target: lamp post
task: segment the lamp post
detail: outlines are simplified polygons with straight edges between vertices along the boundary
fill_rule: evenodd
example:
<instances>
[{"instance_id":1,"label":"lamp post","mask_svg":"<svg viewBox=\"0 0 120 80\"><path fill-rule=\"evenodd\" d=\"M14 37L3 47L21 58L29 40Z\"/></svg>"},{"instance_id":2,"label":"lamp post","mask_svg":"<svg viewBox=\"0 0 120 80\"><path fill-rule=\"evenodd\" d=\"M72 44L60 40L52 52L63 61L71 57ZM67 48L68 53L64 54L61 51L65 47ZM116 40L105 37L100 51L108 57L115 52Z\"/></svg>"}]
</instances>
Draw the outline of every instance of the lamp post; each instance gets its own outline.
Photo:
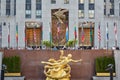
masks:
<instances>
[{"instance_id":1,"label":"lamp post","mask_svg":"<svg viewBox=\"0 0 120 80\"><path fill-rule=\"evenodd\" d=\"M113 80L113 64L108 64L108 68L105 70L110 72L110 80Z\"/></svg>"},{"instance_id":2,"label":"lamp post","mask_svg":"<svg viewBox=\"0 0 120 80\"><path fill-rule=\"evenodd\" d=\"M4 75L5 71L7 68L8 67L4 64L2 65L1 76L1 80L4 80Z\"/></svg>"}]
</instances>

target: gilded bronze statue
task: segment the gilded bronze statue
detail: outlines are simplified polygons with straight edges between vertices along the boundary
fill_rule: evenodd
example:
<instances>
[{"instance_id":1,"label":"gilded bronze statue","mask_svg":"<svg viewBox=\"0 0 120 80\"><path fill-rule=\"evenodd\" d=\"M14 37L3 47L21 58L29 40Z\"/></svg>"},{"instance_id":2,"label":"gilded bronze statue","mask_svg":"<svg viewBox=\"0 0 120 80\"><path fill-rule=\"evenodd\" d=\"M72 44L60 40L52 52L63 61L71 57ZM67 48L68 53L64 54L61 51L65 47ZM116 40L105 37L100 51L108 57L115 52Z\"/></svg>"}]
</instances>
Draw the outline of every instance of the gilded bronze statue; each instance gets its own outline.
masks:
<instances>
[{"instance_id":1,"label":"gilded bronze statue","mask_svg":"<svg viewBox=\"0 0 120 80\"><path fill-rule=\"evenodd\" d=\"M74 60L73 61L72 56L73 55L69 54L66 56L64 56L64 54L63 50L61 50L61 54L59 59L57 60L56 60L52 58L49 59L48 62L44 61L40 62L47 65L44 66L44 73L46 76L47 77L46 80L70 80L70 78L71 74L70 76L71 69L70 65L67 63L72 62L79 62L83 61L81 59L79 60Z\"/></svg>"}]
</instances>

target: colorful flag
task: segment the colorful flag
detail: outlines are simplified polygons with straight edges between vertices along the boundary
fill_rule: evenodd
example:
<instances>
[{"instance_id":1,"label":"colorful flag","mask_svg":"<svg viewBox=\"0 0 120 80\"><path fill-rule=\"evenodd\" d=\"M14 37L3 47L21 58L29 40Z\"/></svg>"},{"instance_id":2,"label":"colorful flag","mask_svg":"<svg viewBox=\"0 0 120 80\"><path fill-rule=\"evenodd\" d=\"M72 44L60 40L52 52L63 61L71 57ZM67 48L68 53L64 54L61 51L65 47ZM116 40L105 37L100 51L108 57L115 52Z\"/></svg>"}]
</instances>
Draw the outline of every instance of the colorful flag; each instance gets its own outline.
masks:
<instances>
[{"instance_id":1,"label":"colorful flag","mask_svg":"<svg viewBox=\"0 0 120 80\"><path fill-rule=\"evenodd\" d=\"M66 23L66 41L67 43L69 39L68 28L68 23Z\"/></svg>"},{"instance_id":2,"label":"colorful flag","mask_svg":"<svg viewBox=\"0 0 120 80\"><path fill-rule=\"evenodd\" d=\"M16 42L18 48L18 23L16 26Z\"/></svg>"},{"instance_id":3,"label":"colorful flag","mask_svg":"<svg viewBox=\"0 0 120 80\"><path fill-rule=\"evenodd\" d=\"M77 39L77 35L76 26L74 28L74 35L75 41Z\"/></svg>"},{"instance_id":4,"label":"colorful flag","mask_svg":"<svg viewBox=\"0 0 120 80\"><path fill-rule=\"evenodd\" d=\"M100 25L99 23L98 30L98 41L101 41L101 34L100 29Z\"/></svg>"},{"instance_id":5,"label":"colorful flag","mask_svg":"<svg viewBox=\"0 0 120 80\"><path fill-rule=\"evenodd\" d=\"M115 39L117 42L117 25L114 21L114 27Z\"/></svg>"},{"instance_id":6,"label":"colorful flag","mask_svg":"<svg viewBox=\"0 0 120 80\"><path fill-rule=\"evenodd\" d=\"M92 28L92 23L90 26L90 41L92 45L92 39L93 35Z\"/></svg>"},{"instance_id":7,"label":"colorful flag","mask_svg":"<svg viewBox=\"0 0 120 80\"><path fill-rule=\"evenodd\" d=\"M34 32L33 30L34 34L33 32L34 36L34 43L38 42L37 41L36 34L36 25L34 28Z\"/></svg>"},{"instance_id":8,"label":"colorful flag","mask_svg":"<svg viewBox=\"0 0 120 80\"><path fill-rule=\"evenodd\" d=\"M24 32L25 36L24 37L25 47L25 49L27 45L27 41L26 32L26 26Z\"/></svg>"},{"instance_id":9,"label":"colorful flag","mask_svg":"<svg viewBox=\"0 0 120 80\"><path fill-rule=\"evenodd\" d=\"M106 36L107 42L109 39L109 35L108 28L108 24L107 22L106 32Z\"/></svg>"},{"instance_id":10,"label":"colorful flag","mask_svg":"<svg viewBox=\"0 0 120 80\"><path fill-rule=\"evenodd\" d=\"M60 31L61 23L59 21L57 24L57 32L59 35Z\"/></svg>"},{"instance_id":11,"label":"colorful flag","mask_svg":"<svg viewBox=\"0 0 120 80\"><path fill-rule=\"evenodd\" d=\"M83 43L85 39L84 32L83 25L82 23L81 34L81 42Z\"/></svg>"},{"instance_id":12,"label":"colorful flag","mask_svg":"<svg viewBox=\"0 0 120 80\"><path fill-rule=\"evenodd\" d=\"M50 22L49 25L50 23L50 28L49 32L50 36L50 43L52 43L52 30L51 32L52 26Z\"/></svg>"},{"instance_id":13,"label":"colorful flag","mask_svg":"<svg viewBox=\"0 0 120 80\"><path fill-rule=\"evenodd\" d=\"M10 22L8 25L8 48L10 48Z\"/></svg>"}]
</instances>

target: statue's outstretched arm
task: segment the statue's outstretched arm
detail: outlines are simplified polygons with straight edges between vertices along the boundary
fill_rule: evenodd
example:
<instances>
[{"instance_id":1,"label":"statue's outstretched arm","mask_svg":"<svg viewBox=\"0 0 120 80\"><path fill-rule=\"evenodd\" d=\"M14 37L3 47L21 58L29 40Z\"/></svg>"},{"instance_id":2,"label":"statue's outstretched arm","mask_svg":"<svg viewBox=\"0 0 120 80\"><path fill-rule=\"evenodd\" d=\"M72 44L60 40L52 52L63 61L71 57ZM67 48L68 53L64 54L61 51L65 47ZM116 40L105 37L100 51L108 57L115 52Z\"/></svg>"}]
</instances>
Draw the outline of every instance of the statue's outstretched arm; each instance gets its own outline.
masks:
<instances>
[{"instance_id":1,"label":"statue's outstretched arm","mask_svg":"<svg viewBox=\"0 0 120 80\"><path fill-rule=\"evenodd\" d=\"M71 62L81 62L82 60L83 59L78 60L75 60L71 59Z\"/></svg>"}]
</instances>

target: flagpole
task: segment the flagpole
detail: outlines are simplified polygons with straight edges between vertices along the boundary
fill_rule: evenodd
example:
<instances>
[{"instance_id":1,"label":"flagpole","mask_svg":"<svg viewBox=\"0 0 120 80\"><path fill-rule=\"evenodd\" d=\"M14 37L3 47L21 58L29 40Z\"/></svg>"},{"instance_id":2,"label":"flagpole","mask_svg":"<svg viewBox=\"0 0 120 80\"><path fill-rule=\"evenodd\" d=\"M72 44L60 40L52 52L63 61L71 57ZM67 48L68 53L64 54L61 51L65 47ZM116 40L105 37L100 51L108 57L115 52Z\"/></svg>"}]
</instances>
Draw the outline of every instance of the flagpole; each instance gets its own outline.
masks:
<instances>
[{"instance_id":1,"label":"flagpole","mask_svg":"<svg viewBox=\"0 0 120 80\"><path fill-rule=\"evenodd\" d=\"M83 22L82 25L81 32L82 30L81 34L81 38L82 44L82 48L83 50L83 45L84 47L83 42L84 42L83 37L84 36L83 29Z\"/></svg>"},{"instance_id":2,"label":"flagpole","mask_svg":"<svg viewBox=\"0 0 120 80\"><path fill-rule=\"evenodd\" d=\"M117 47L117 25L114 21L114 26L115 38L115 47Z\"/></svg>"},{"instance_id":3,"label":"flagpole","mask_svg":"<svg viewBox=\"0 0 120 80\"><path fill-rule=\"evenodd\" d=\"M107 35L107 49L108 51L109 43L109 38L108 27L108 22L107 25L106 31Z\"/></svg>"},{"instance_id":4,"label":"flagpole","mask_svg":"<svg viewBox=\"0 0 120 80\"><path fill-rule=\"evenodd\" d=\"M16 25L16 40L17 50L18 48L18 22Z\"/></svg>"},{"instance_id":5,"label":"flagpole","mask_svg":"<svg viewBox=\"0 0 120 80\"><path fill-rule=\"evenodd\" d=\"M8 23L8 32L9 30L8 35L8 47L10 50L10 23Z\"/></svg>"},{"instance_id":6,"label":"flagpole","mask_svg":"<svg viewBox=\"0 0 120 80\"><path fill-rule=\"evenodd\" d=\"M100 29L100 21L99 23L98 34L99 46L99 50L101 45L101 40Z\"/></svg>"},{"instance_id":7,"label":"flagpole","mask_svg":"<svg viewBox=\"0 0 120 80\"><path fill-rule=\"evenodd\" d=\"M49 30L50 34L50 48L52 45L52 31L51 30L52 24L53 23L49 22L50 28L50 32ZM52 50L52 49L51 48L51 50Z\"/></svg>"}]
</instances>

